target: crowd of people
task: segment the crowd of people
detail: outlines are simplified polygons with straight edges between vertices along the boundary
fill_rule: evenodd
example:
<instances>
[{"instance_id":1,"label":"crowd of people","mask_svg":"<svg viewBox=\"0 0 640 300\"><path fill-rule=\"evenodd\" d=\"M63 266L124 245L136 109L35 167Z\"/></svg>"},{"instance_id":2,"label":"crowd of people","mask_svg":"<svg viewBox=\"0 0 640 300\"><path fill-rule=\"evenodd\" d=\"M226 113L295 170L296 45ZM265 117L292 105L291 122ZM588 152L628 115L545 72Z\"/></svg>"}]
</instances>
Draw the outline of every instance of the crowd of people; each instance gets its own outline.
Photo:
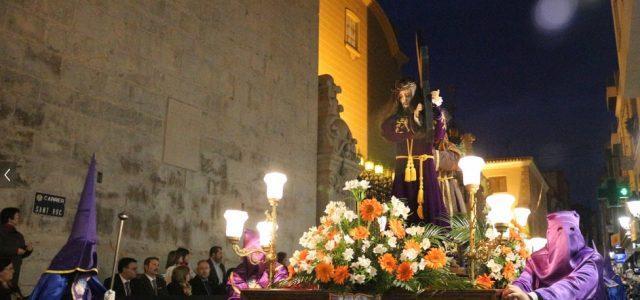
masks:
<instances>
[{"instance_id":1,"label":"crowd of people","mask_svg":"<svg viewBox=\"0 0 640 300\"><path fill-rule=\"evenodd\" d=\"M200 260L190 268L191 253L188 249L181 247L169 252L165 261L164 273L161 273L161 258L151 256L144 258L141 273L139 273L138 262L135 258L127 257L120 258L117 265L117 273L114 280L110 277L104 281L104 287L115 291L117 299L128 298L144 298L162 296L211 296L228 294L228 278L235 268L226 268L223 262L223 249L219 246L214 246L209 249L208 257ZM22 260L30 255L33 251L32 244L26 242L24 236L18 231L17 227L21 222L21 214L19 208L9 207L0 210L0 300L24 298L18 285ZM277 256L280 263L285 265L286 253L280 251Z\"/></svg>"}]
</instances>

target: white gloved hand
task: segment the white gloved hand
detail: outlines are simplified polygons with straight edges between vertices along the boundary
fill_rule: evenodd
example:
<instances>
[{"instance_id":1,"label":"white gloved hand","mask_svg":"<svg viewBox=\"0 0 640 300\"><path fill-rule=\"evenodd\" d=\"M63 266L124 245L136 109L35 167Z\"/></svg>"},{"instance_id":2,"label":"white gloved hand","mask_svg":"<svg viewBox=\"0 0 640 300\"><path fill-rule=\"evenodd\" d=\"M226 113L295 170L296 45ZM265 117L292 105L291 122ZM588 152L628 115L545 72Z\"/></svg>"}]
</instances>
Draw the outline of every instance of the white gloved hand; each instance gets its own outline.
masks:
<instances>
[{"instance_id":1,"label":"white gloved hand","mask_svg":"<svg viewBox=\"0 0 640 300\"><path fill-rule=\"evenodd\" d=\"M438 107L440 107L441 106L443 102L443 98L442 97L438 97L433 99L432 98L432 103Z\"/></svg>"},{"instance_id":2,"label":"white gloved hand","mask_svg":"<svg viewBox=\"0 0 640 300\"><path fill-rule=\"evenodd\" d=\"M104 295L104 300L115 300L116 298L116 294L114 290L107 290Z\"/></svg>"}]
</instances>

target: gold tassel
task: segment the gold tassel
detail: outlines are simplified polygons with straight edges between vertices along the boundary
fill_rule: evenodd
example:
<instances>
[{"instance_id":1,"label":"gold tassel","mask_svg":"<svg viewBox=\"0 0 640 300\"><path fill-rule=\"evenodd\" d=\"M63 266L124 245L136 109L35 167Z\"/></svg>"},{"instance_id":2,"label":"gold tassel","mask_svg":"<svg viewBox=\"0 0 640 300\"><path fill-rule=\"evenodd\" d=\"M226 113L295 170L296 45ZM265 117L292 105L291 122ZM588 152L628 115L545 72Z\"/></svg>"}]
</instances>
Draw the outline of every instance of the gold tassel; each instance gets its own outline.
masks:
<instances>
[{"instance_id":1,"label":"gold tassel","mask_svg":"<svg viewBox=\"0 0 640 300\"><path fill-rule=\"evenodd\" d=\"M412 163L412 167L410 171L411 171L411 182L415 181L417 180L417 176L415 167L414 167Z\"/></svg>"},{"instance_id":2,"label":"gold tassel","mask_svg":"<svg viewBox=\"0 0 640 300\"><path fill-rule=\"evenodd\" d=\"M412 182L416 180L415 177L415 170L413 162L413 158L409 157L407 160L407 164L405 170L405 174L404 178L405 182Z\"/></svg>"},{"instance_id":3,"label":"gold tassel","mask_svg":"<svg viewBox=\"0 0 640 300\"><path fill-rule=\"evenodd\" d=\"M424 219L423 207L424 197L424 191L421 182L420 188L418 192L417 198L418 206L417 212L418 216L421 220Z\"/></svg>"}]
</instances>

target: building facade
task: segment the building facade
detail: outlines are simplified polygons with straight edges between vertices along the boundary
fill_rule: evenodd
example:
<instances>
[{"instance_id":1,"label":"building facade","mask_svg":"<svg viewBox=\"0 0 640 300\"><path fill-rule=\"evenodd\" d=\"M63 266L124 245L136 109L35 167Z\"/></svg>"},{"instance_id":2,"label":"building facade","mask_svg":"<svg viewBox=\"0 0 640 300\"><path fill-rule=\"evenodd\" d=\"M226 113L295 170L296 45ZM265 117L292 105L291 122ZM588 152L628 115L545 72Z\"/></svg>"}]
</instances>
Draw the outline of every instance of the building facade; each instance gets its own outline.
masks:
<instances>
[{"instance_id":1,"label":"building facade","mask_svg":"<svg viewBox=\"0 0 640 300\"><path fill-rule=\"evenodd\" d=\"M547 223L546 218L548 209L547 198L549 187L543 176L537 167L532 157L516 157L514 158L505 158L488 160L485 167L482 172L483 176L487 178L488 184L488 190L487 195L491 195L492 193L505 192L515 196L516 200L514 207L525 207L531 209L531 214L528 220L528 224L530 236L545 236Z\"/></svg>"}]
</instances>

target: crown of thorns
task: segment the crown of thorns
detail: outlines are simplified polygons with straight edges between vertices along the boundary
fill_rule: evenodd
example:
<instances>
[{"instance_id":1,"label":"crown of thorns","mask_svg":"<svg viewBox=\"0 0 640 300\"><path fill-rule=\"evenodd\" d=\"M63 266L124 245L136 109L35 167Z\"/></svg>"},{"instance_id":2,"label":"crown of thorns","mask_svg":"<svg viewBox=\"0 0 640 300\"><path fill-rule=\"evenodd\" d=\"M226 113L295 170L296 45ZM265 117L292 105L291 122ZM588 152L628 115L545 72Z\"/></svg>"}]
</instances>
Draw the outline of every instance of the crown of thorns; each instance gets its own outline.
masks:
<instances>
[{"instance_id":1,"label":"crown of thorns","mask_svg":"<svg viewBox=\"0 0 640 300\"><path fill-rule=\"evenodd\" d=\"M413 81L409 80L398 80L400 81L396 81L393 92L399 92L403 90L410 89L414 90L416 89L416 85Z\"/></svg>"}]
</instances>

